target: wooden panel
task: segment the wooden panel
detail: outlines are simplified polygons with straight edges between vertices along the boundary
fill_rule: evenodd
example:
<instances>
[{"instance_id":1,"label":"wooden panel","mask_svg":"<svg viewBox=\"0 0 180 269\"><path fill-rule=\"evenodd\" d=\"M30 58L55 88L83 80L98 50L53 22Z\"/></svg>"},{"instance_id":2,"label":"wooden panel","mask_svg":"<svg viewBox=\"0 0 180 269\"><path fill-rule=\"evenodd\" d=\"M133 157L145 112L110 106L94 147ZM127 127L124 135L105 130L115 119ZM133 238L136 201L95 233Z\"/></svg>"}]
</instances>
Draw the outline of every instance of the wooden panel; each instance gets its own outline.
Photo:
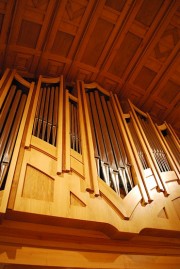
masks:
<instances>
[{"instance_id":1,"label":"wooden panel","mask_svg":"<svg viewBox=\"0 0 180 269\"><path fill-rule=\"evenodd\" d=\"M142 5L139 11L136 16L136 20L147 26L150 26L152 23L164 0L158 0L160 1L154 0L150 0L152 1L146 0L144 0Z\"/></svg>"},{"instance_id":2,"label":"wooden panel","mask_svg":"<svg viewBox=\"0 0 180 269\"><path fill-rule=\"evenodd\" d=\"M177 105L176 105L173 109L171 112L171 114L170 112L166 118L165 115L160 115L163 116L163 119L169 121L167 122L171 122L173 127L176 131L179 136L180 134L180 122L179 118L180 112L180 103L178 99Z\"/></svg>"},{"instance_id":3,"label":"wooden panel","mask_svg":"<svg viewBox=\"0 0 180 269\"><path fill-rule=\"evenodd\" d=\"M47 76L57 76L63 72L64 64L65 63L56 62L58 61L49 60L47 63L47 67L45 73L49 75Z\"/></svg>"},{"instance_id":4,"label":"wooden panel","mask_svg":"<svg viewBox=\"0 0 180 269\"><path fill-rule=\"evenodd\" d=\"M167 213L165 208L164 208L159 212L158 216L159 218L163 218L168 219Z\"/></svg>"},{"instance_id":5,"label":"wooden panel","mask_svg":"<svg viewBox=\"0 0 180 269\"><path fill-rule=\"evenodd\" d=\"M178 216L179 220L180 218L180 197L178 198L177 198L172 201L176 212Z\"/></svg>"},{"instance_id":6,"label":"wooden panel","mask_svg":"<svg viewBox=\"0 0 180 269\"><path fill-rule=\"evenodd\" d=\"M69 21L74 22L72 23L78 25L80 24L85 11L87 5L87 1L80 1L82 2L76 1L68 1L66 5L65 10L63 17L63 18L65 21Z\"/></svg>"},{"instance_id":7,"label":"wooden panel","mask_svg":"<svg viewBox=\"0 0 180 269\"><path fill-rule=\"evenodd\" d=\"M32 22L31 22L24 20L23 20L21 25L19 34L17 44L23 46L25 46L31 48L35 48L37 43L38 38L40 33L41 27L42 26L36 23ZM28 39L27 37L28 35Z\"/></svg>"},{"instance_id":8,"label":"wooden panel","mask_svg":"<svg viewBox=\"0 0 180 269\"><path fill-rule=\"evenodd\" d=\"M49 1L45 0L41 1L37 1L29 0L27 2L27 7L29 7L33 9L35 9L41 12L41 11L43 12L47 10L48 4Z\"/></svg>"},{"instance_id":9,"label":"wooden panel","mask_svg":"<svg viewBox=\"0 0 180 269\"><path fill-rule=\"evenodd\" d=\"M85 68L81 68L81 66L74 66L73 71L71 74L71 78L74 79L81 80L86 81L84 82L90 81L91 75L92 77L92 72L84 69Z\"/></svg>"},{"instance_id":10,"label":"wooden panel","mask_svg":"<svg viewBox=\"0 0 180 269\"><path fill-rule=\"evenodd\" d=\"M32 55L24 54L20 53L18 53L15 55L14 66L14 67L18 69L19 70L26 70L28 71L31 65L33 57Z\"/></svg>"},{"instance_id":11,"label":"wooden panel","mask_svg":"<svg viewBox=\"0 0 180 269\"><path fill-rule=\"evenodd\" d=\"M109 72L113 73L113 74L118 76L122 76L128 64L129 64L138 48L141 42L141 38L129 32L128 32L125 37L112 63L109 69Z\"/></svg>"},{"instance_id":12,"label":"wooden panel","mask_svg":"<svg viewBox=\"0 0 180 269\"><path fill-rule=\"evenodd\" d=\"M128 98L133 101L134 104L138 104L139 101L142 97L142 93L140 93L137 91L134 90L132 91L127 92L126 98ZM125 102L124 106L126 106L126 103L128 102ZM128 112L127 108L126 110L123 110L127 112ZM123 101L122 104L123 106Z\"/></svg>"},{"instance_id":13,"label":"wooden panel","mask_svg":"<svg viewBox=\"0 0 180 269\"><path fill-rule=\"evenodd\" d=\"M67 33L60 31L58 31L55 38L54 43L52 47L52 50L50 50L54 53L56 53L65 57L67 56L72 44L74 37L71 35Z\"/></svg>"},{"instance_id":14,"label":"wooden panel","mask_svg":"<svg viewBox=\"0 0 180 269\"><path fill-rule=\"evenodd\" d=\"M156 74L157 73L152 70L144 66L139 73L134 82L134 84L141 88L141 89L146 90L156 75Z\"/></svg>"},{"instance_id":15,"label":"wooden panel","mask_svg":"<svg viewBox=\"0 0 180 269\"><path fill-rule=\"evenodd\" d=\"M113 28L113 24L106 21L100 18L97 22L94 30L90 38L90 41L87 46L85 52L82 57L82 62L83 62L90 65L95 66L109 37Z\"/></svg>"},{"instance_id":16,"label":"wooden panel","mask_svg":"<svg viewBox=\"0 0 180 269\"><path fill-rule=\"evenodd\" d=\"M170 80L169 80L165 86L164 85L163 92L162 90L159 94L159 97L163 99L167 104L172 102L178 95L179 92L180 94L180 86L178 85L174 82Z\"/></svg>"},{"instance_id":17,"label":"wooden panel","mask_svg":"<svg viewBox=\"0 0 180 269\"><path fill-rule=\"evenodd\" d=\"M151 115L156 118L157 116L155 115L161 115L161 120L163 115L163 114L166 110L167 108L163 106L154 100L155 101L151 103L151 107L150 112Z\"/></svg>"},{"instance_id":18,"label":"wooden panel","mask_svg":"<svg viewBox=\"0 0 180 269\"><path fill-rule=\"evenodd\" d=\"M171 24L170 23L162 35L159 41L155 47L152 53L153 56L157 59L162 62L164 62L171 53L179 41L180 37L180 30L175 26Z\"/></svg>"},{"instance_id":19,"label":"wooden panel","mask_svg":"<svg viewBox=\"0 0 180 269\"><path fill-rule=\"evenodd\" d=\"M47 175L43 173L35 168L27 164L25 176L23 189L22 193L22 197L27 198L35 199L40 200L49 201L53 201L54 187L54 180Z\"/></svg>"},{"instance_id":20,"label":"wooden panel","mask_svg":"<svg viewBox=\"0 0 180 269\"><path fill-rule=\"evenodd\" d=\"M124 0L110 1L112 0L106 0L106 1L105 5L111 8L117 10L115 11L121 12L124 6L126 1Z\"/></svg>"}]
</instances>

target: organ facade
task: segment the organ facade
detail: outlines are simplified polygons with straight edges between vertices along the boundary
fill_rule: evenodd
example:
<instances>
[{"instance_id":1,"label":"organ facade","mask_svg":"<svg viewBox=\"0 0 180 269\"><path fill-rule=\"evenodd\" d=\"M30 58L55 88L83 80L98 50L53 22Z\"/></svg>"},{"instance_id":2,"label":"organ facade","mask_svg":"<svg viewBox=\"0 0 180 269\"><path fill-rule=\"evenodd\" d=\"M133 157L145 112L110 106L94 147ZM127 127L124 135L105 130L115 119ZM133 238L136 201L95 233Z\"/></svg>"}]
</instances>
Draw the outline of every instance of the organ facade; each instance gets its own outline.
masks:
<instances>
[{"instance_id":1,"label":"organ facade","mask_svg":"<svg viewBox=\"0 0 180 269\"><path fill-rule=\"evenodd\" d=\"M154 122L149 114L143 111L129 101L125 112L117 95L105 89L96 83L86 83L79 80L74 87L67 87L63 76L55 77L45 77L40 75L36 83L21 77L16 70L6 69L0 80L0 211L1 219L0 240L1 244L0 261L2 268L48 268L54 267L65 268L178 268L180 261L179 254L180 212L179 139L170 124L165 122L159 125Z\"/></svg>"}]
</instances>

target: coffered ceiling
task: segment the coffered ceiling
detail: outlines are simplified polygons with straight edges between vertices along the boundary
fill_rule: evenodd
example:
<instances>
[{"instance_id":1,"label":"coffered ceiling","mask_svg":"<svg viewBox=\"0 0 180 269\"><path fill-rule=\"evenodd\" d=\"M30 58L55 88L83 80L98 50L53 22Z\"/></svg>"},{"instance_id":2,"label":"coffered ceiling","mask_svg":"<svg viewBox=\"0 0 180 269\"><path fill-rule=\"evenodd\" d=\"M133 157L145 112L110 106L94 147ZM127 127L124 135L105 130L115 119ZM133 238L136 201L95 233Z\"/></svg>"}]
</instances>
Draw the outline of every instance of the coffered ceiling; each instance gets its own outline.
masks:
<instances>
[{"instance_id":1,"label":"coffered ceiling","mask_svg":"<svg viewBox=\"0 0 180 269\"><path fill-rule=\"evenodd\" d=\"M180 124L180 107L179 103L180 97L180 59L179 55L180 39L180 0L174 0L48 0L0 0L0 68L1 74L6 67L15 68L25 77L37 77L41 74L47 76L56 76L63 74L66 82L73 83L78 79L88 82L95 81L105 88L118 94L122 101L128 98L138 107L147 112L160 124L165 120L170 123L179 134Z\"/></svg>"}]
</instances>

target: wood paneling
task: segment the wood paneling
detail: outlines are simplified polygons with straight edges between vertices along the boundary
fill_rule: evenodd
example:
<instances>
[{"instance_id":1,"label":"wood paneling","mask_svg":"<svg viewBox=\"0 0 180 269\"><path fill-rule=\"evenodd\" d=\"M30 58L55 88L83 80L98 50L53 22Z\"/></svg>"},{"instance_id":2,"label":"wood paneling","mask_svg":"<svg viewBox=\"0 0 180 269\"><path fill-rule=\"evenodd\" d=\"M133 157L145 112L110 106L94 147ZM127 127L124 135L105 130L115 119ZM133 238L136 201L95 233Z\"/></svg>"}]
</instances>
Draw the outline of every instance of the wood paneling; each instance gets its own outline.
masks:
<instances>
[{"instance_id":1,"label":"wood paneling","mask_svg":"<svg viewBox=\"0 0 180 269\"><path fill-rule=\"evenodd\" d=\"M128 32L125 37L119 49L116 54L112 63L109 69L109 72L121 77L123 74L128 65L132 59L138 48L142 40L137 36L129 32Z\"/></svg>"},{"instance_id":2,"label":"wood paneling","mask_svg":"<svg viewBox=\"0 0 180 269\"><path fill-rule=\"evenodd\" d=\"M165 0L158 0L160 1L152 0L153 1L144 0L143 3L136 16L136 20L143 24L147 26L149 26L151 25L153 21L164 1Z\"/></svg>"},{"instance_id":3,"label":"wood paneling","mask_svg":"<svg viewBox=\"0 0 180 269\"><path fill-rule=\"evenodd\" d=\"M30 166L31 165L27 165L26 170L25 179L23 188L22 197L40 200L51 201L53 201L53 191L54 189L53 178L51 178L47 175L39 171L35 168Z\"/></svg>"},{"instance_id":4,"label":"wood paneling","mask_svg":"<svg viewBox=\"0 0 180 269\"><path fill-rule=\"evenodd\" d=\"M165 120L169 121L180 135L177 114L178 110L180 78L179 63L179 48L180 32L179 23L180 9L178 0L142 0L138 1L128 0L117 0L113 1L107 0L89 1L67 0L63 1L53 0L36 1L30 0L4 1L0 0L0 71L4 71L6 67L15 68L25 77L37 77L41 74L45 76L58 76L62 73L68 84L74 85L75 80L79 79L88 82L96 81L105 88L119 94L121 100L129 98L134 104L153 115L155 120L161 122Z\"/></svg>"}]
</instances>

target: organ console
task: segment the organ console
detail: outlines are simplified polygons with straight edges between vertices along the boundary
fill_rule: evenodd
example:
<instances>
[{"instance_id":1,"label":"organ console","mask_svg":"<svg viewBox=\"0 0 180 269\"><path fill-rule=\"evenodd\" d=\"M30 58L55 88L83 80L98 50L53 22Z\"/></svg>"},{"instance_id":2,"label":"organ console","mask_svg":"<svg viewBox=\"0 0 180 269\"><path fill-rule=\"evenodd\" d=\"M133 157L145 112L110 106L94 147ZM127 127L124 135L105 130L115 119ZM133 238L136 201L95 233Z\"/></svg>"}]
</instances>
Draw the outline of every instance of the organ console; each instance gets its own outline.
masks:
<instances>
[{"instance_id":1,"label":"organ console","mask_svg":"<svg viewBox=\"0 0 180 269\"><path fill-rule=\"evenodd\" d=\"M87 84L82 81L77 81L76 89L77 95L65 88L65 83L62 76L54 78L39 77L37 84L25 80L14 70L7 69L0 81L0 214L6 218L15 220L20 217L23 222L27 216L33 216L35 223L38 217L46 216L47 224L56 221L60 223L71 223L77 227L83 223L101 228L111 237L123 236L128 240L130 234L143 234L147 236L161 230L175 232L179 232L180 181L179 168L179 140L170 125L166 123L160 125L154 124L150 116L136 107L129 101L129 113L124 113L117 95L107 91L96 83Z\"/></svg>"}]
</instances>

